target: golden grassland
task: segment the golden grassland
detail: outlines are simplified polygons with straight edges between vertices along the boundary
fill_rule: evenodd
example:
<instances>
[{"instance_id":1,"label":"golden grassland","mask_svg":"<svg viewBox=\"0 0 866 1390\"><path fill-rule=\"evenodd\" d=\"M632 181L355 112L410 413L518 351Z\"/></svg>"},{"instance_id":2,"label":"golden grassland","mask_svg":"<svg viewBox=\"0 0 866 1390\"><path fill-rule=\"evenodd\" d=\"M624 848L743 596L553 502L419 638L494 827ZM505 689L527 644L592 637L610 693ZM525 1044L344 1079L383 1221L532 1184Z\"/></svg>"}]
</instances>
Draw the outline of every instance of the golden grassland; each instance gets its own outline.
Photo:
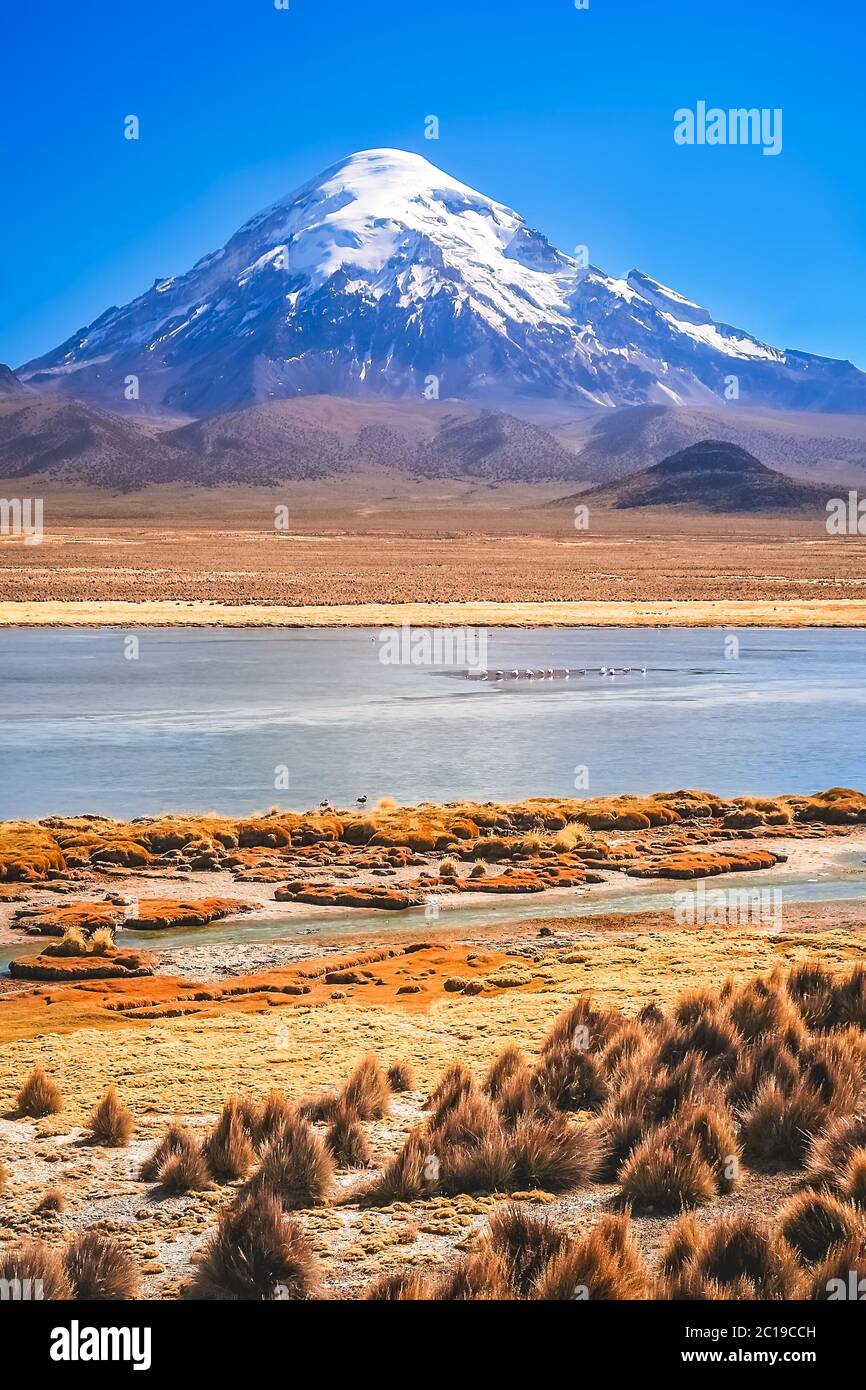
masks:
<instances>
[{"instance_id":1,"label":"golden grassland","mask_svg":"<svg viewBox=\"0 0 866 1390\"><path fill-rule=\"evenodd\" d=\"M428 628L478 626L501 627L696 627L774 627L783 628L828 627L854 628L866 626L866 598L779 599L773 600L701 600L501 602L438 602L323 604L290 607L280 604L222 603L199 600L130 601L114 600L7 600L0 602L0 627L180 627L289 628L330 627L375 628L409 625Z\"/></svg>"},{"instance_id":2,"label":"golden grassland","mask_svg":"<svg viewBox=\"0 0 866 1390\"><path fill-rule=\"evenodd\" d=\"M80 602L92 611L91 621L129 621L124 608L110 608L113 601L141 603L145 612L169 613L174 602L206 618L213 603L252 611L260 605L313 611L313 623L350 610L356 605L474 604L481 621L535 622L533 604L548 606L556 621L627 622L646 604L714 601L763 603L753 621L774 622L772 605L792 600L815 605L818 622L823 600L866 600L866 539L828 537L822 508L814 515L706 516L680 508L626 510L592 509L590 530L575 532L573 488L544 485L491 487L443 480L408 487L389 474L376 480L343 478L339 484L288 484L270 488L150 488L125 495L18 478L0 486L0 496L44 496L46 536L38 548L0 538L0 599L8 620L61 621ZM274 506L289 507L291 534L274 530ZM610 600L623 604L623 618L604 617ZM428 621L470 621L445 609Z\"/></svg>"},{"instance_id":3,"label":"golden grassland","mask_svg":"<svg viewBox=\"0 0 866 1390\"><path fill-rule=\"evenodd\" d=\"M532 986L517 984L490 997L441 997L423 1012L343 1000L305 1005L274 1015L162 1020L143 1029L83 1029L66 1039L47 1033L2 1046L6 1120L0 1122L0 1277L44 1277L47 1297L338 1298L468 1300L515 1299L826 1299L845 1272L866 1273L866 977L862 934L839 932L813 934L703 931L639 934L582 943L543 963Z\"/></svg>"}]
</instances>

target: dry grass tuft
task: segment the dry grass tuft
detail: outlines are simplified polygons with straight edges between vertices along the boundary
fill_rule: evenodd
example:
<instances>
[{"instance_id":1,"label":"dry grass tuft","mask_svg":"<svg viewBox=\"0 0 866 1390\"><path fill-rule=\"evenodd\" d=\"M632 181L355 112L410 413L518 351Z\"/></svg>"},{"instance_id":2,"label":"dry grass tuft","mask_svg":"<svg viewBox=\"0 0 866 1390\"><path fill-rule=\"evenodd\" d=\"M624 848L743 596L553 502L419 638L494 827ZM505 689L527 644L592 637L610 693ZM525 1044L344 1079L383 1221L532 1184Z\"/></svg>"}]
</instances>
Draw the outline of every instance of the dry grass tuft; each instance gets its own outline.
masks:
<instances>
[{"instance_id":1,"label":"dry grass tuft","mask_svg":"<svg viewBox=\"0 0 866 1390\"><path fill-rule=\"evenodd\" d=\"M411 1064L404 1059L398 1059L390 1064L386 1072L388 1084L392 1092L403 1092L412 1091L415 1087L415 1080L414 1071Z\"/></svg>"},{"instance_id":2,"label":"dry grass tuft","mask_svg":"<svg viewBox=\"0 0 866 1390\"><path fill-rule=\"evenodd\" d=\"M374 1053L369 1053L355 1067L346 1083L340 1098L340 1103L360 1120L375 1120L383 1118L388 1112L390 1099L390 1088L387 1076Z\"/></svg>"},{"instance_id":3,"label":"dry grass tuft","mask_svg":"<svg viewBox=\"0 0 866 1390\"><path fill-rule=\"evenodd\" d=\"M489 1221L489 1240L493 1249L505 1262L508 1285L517 1296L526 1297L540 1275L552 1258L561 1252L569 1243L567 1235L547 1217L535 1215L519 1204L508 1204L497 1209Z\"/></svg>"},{"instance_id":4,"label":"dry grass tuft","mask_svg":"<svg viewBox=\"0 0 866 1390\"><path fill-rule=\"evenodd\" d=\"M531 1296L539 1300L616 1301L639 1300L650 1296L650 1278L630 1238L628 1216L605 1216L586 1236L570 1242L548 1262L536 1282Z\"/></svg>"},{"instance_id":5,"label":"dry grass tuft","mask_svg":"<svg viewBox=\"0 0 866 1390\"><path fill-rule=\"evenodd\" d=\"M120 1099L114 1086L109 1087L91 1115L89 1125L92 1142L108 1147L123 1147L128 1143L135 1128L134 1116Z\"/></svg>"},{"instance_id":6,"label":"dry grass tuft","mask_svg":"<svg viewBox=\"0 0 866 1390\"><path fill-rule=\"evenodd\" d=\"M59 1113L63 1107L63 1099L59 1088L55 1082L47 1076L41 1065L35 1065L17 1097L16 1107L18 1115L39 1118L52 1114Z\"/></svg>"},{"instance_id":7,"label":"dry grass tuft","mask_svg":"<svg viewBox=\"0 0 866 1390\"><path fill-rule=\"evenodd\" d=\"M366 1301L414 1301L429 1300L433 1295L433 1288L427 1276L421 1271L411 1268L395 1272L383 1274L365 1289L361 1297Z\"/></svg>"},{"instance_id":8,"label":"dry grass tuft","mask_svg":"<svg viewBox=\"0 0 866 1390\"><path fill-rule=\"evenodd\" d=\"M864 1229L862 1220L855 1208L842 1202L831 1194L805 1191L795 1195L780 1211L778 1220L781 1233L803 1262L813 1264L826 1259L832 1247L856 1236L863 1237Z\"/></svg>"},{"instance_id":9,"label":"dry grass tuft","mask_svg":"<svg viewBox=\"0 0 866 1390\"><path fill-rule=\"evenodd\" d=\"M63 1213L68 1204L68 1200L65 1194L59 1189L54 1188L47 1191L34 1209L36 1213L50 1215Z\"/></svg>"},{"instance_id":10,"label":"dry grass tuft","mask_svg":"<svg viewBox=\"0 0 866 1390\"><path fill-rule=\"evenodd\" d=\"M328 1200L334 1177L334 1161L323 1139L304 1118L296 1114L289 1119L263 1150L260 1168L248 1185L247 1191L252 1195L263 1193L277 1198L285 1209L299 1209L319 1205Z\"/></svg>"},{"instance_id":11,"label":"dry grass tuft","mask_svg":"<svg viewBox=\"0 0 866 1390\"><path fill-rule=\"evenodd\" d=\"M371 1154L366 1134L356 1114L343 1099L326 1136L326 1145L337 1165L352 1168L361 1168L369 1166Z\"/></svg>"},{"instance_id":12,"label":"dry grass tuft","mask_svg":"<svg viewBox=\"0 0 866 1390\"><path fill-rule=\"evenodd\" d=\"M482 1084L483 1091L494 1100L498 1099L505 1083L515 1077L529 1071L526 1059L521 1049L515 1043L508 1043L488 1069Z\"/></svg>"},{"instance_id":13,"label":"dry grass tuft","mask_svg":"<svg viewBox=\"0 0 866 1390\"><path fill-rule=\"evenodd\" d=\"M76 1299L91 1301L121 1301L135 1298L139 1290L140 1276L135 1262L116 1242L97 1232L89 1231L77 1238L67 1249L64 1256L65 1267Z\"/></svg>"},{"instance_id":14,"label":"dry grass tuft","mask_svg":"<svg viewBox=\"0 0 866 1390\"><path fill-rule=\"evenodd\" d=\"M207 1190L211 1185L210 1175L203 1150L191 1134L187 1131L179 1142L178 1147L164 1157L158 1168L157 1175L160 1186L168 1193L177 1194Z\"/></svg>"},{"instance_id":15,"label":"dry grass tuft","mask_svg":"<svg viewBox=\"0 0 866 1390\"><path fill-rule=\"evenodd\" d=\"M717 1188L713 1170L701 1155L698 1144L694 1149L668 1142L668 1133L655 1131L649 1134L637 1145L621 1169L620 1176L622 1198L638 1210L680 1211L702 1205L716 1196Z\"/></svg>"},{"instance_id":16,"label":"dry grass tuft","mask_svg":"<svg viewBox=\"0 0 866 1390\"><path fill-rule=\"evenodd\" d=\"M234 1099L230 1099L224 1106L219 1119L204 1144L204 1153L210 1174L219 1182L229 1182L246 1177L254 1161L254 1148L244 1122L244 1116Z\"/></svg>"},{"instance_id":17,"label":"dry grass tuft","mask_svg":"<svg viewBox=\"0 0 866 1390\"><path fill-rule=\"evenodd\" d=\"M19 1281L22 1299L41 1298L47 1300L70 1300L73 1296L73 1290L62 1257L43 1242L26 1240L14 1247L4 1247L0 1253L0 1281Z\"/></svg>"},{"instance_id":18,"label":"dry grass tuft","mask_svg":"<svg viewBox=\"0 0 866 1390\"><path fill-rule=\"evenodd\" d=\"M173 1123L169 1128L150 1156L140 1165L139 1178L143 1181L155 1181L165 1160L172 1155L181 1152L195 1141L189 1130L179 1123Z\"/></svg>"},{"instance_id":19,"label":"dry grass tuft","mask_svg":"<svg viewBox=\"0 0 866 1390\"><path fill-rule=\"evenodd\" d=\"M246 1197L221 1215L217 1231L209 1240L202 1254L191 1296L198 1299L241 1301L300 1300L315 1297L319 1287L318 1263L309 1240L298 1223L285 1215L277 1198L265 1192Z\"/></svg>"}]
</instances>

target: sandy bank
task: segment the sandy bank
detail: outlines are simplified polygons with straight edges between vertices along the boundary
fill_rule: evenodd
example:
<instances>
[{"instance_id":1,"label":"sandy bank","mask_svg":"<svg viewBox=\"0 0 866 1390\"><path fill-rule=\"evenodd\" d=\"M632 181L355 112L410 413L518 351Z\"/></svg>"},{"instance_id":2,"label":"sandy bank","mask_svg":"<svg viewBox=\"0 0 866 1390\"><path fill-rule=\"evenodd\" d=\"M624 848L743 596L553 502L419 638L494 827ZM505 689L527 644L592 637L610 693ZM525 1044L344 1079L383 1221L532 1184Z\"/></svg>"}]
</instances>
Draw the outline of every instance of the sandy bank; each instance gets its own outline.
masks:
<instances>
[{"instance_id":1,"label":"sandy bank","mask_svg":"<svg viewBox=\"0 0 866 1390\"><path fill-rule=\"evenodd\" d=\"M866 599L839 600L586 602L461 602L291 606L184 601L0 602L0 627L206 627L269 628L414 626L591 627L866 627Z\"/></svg>"}]
</instances>

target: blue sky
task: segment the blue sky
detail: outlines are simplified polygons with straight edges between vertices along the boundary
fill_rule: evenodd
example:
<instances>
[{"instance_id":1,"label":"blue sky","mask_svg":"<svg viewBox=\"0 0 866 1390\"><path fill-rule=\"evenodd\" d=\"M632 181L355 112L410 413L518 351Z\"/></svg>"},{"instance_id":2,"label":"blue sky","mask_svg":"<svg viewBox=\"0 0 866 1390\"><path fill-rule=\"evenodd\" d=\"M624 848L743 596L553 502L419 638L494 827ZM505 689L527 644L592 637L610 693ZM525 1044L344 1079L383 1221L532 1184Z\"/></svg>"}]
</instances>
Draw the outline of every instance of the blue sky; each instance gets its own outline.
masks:
<instances>
[{"instance_id":1,"label":"blue sky","mask_svg":"<svg viewBox=\"0 0 866 1390\"><path fill-rule=\"evenodd\" d=\"M113 303L121 303L217 247L254 212L353 150L385 145L417 150L461 180L514 207L564 250L586 243L594 262L616 275L636 266L708 306L716 316L774 343L849 358L866 369L866 204L863 51L865 25L855 0L723 0L592 0L584 12L566 0L293 0L280 12L271 0L148 0L147 5L42 0L6 12L0 87L0 178L5 196L0 229L0 359L16 365L53 346ZM783 108L784 150L774 159L751 147L681 147L673 142L673 111L703 99L711 105ZM132 113L142 121L138 143L123 139L123 119ZM440 117L440 140L424 140L424 117Z\"/></svg>"}]
</instances>

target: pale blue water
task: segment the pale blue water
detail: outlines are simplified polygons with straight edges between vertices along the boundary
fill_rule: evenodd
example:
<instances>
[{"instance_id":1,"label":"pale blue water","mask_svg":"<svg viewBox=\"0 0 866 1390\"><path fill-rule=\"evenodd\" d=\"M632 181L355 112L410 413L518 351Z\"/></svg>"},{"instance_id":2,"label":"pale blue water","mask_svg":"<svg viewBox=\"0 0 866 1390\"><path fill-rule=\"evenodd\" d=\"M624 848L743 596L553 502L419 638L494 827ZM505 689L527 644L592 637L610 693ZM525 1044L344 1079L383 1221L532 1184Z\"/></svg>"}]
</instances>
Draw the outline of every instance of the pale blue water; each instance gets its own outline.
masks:
<instances>
[{"instance_id":1,"label":"pale blue water","mask_svg":"<svg viewBox=\"0 0 866 1390\"><path fill-rule=\"evenodd\" d=\"M303 809L326 797L339 804L391 794L400 800L503 799L573 793L576 766L588 768L590 795L700 786L723 794L809 792L836 784L866 788L866 634L857 630L739 630L740 659L726 659L724 630L494 630L489 633L488 666L506 668L647 664L648 675L492 686L410 666L382 666L375 634L365 630L225 631L139 630L140 660L124 659L125 631L0 631L0 818L95 812L127 817L174 809L243 813L275 804ZM274 789L280 767L289 768L289 790Z\"/></svg>"}]
</instances>

